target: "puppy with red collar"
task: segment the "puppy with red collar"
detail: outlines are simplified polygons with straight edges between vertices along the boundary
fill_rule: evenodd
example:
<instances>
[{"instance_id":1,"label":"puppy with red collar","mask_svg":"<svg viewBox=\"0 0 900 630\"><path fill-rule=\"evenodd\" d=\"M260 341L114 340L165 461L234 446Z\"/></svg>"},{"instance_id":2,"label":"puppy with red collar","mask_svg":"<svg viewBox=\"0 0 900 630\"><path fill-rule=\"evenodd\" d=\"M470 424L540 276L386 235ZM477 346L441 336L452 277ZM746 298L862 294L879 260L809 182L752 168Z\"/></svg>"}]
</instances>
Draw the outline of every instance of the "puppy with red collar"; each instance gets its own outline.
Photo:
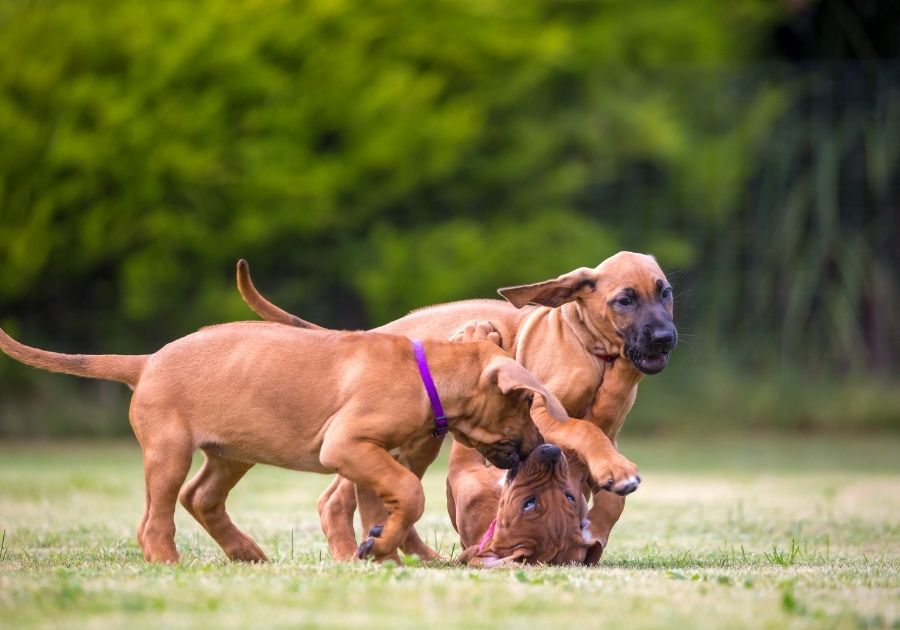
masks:
<instances>
[{"instance_id":1,"label":"puppy with red collar","mask_svg":"<svg viewBox=\"0 0 900 630\"><path fill-rule=\"evenodd\" d=\"M544 444L536 448L518 467L505 471L486 465L484 458L475 450L453 442L447 484L448 511L452 524L460 536L462 552L456 561L473 566L493 567L514 562L533 564L566 564L583 562L592 541L582 533L588 508L583 495L570 480L568 462L561 449L553 444Z\"/></svg>"}]
</instances>

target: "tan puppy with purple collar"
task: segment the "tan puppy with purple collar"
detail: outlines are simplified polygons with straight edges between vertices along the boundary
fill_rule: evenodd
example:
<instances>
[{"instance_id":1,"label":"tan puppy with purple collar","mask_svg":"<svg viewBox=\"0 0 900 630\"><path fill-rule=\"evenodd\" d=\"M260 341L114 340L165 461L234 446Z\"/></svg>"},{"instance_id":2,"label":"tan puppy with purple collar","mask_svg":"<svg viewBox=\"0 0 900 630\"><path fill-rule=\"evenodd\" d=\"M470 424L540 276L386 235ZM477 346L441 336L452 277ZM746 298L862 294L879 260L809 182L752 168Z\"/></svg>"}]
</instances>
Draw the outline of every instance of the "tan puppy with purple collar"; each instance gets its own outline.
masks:
<instances>
[{"instance_id":1,"label":"tan puppy with purple collar","mask_svg":"<svg viewBox=\"0 0 900 630\"><path fill-rule=\"evenodd\" d=\"M76 355L55 353L20 344L0 329L0 349L15 360L45 370L124 382L134 390L129 419L143 451L147 505L136 536L147 561L178 562L173 514L178 499L233 560L264 561L265 555L252 539L233 524L225 509L225 500L235 484L258 462L303 471L338 474L372 493L385 509L384 520L373 526L358 550L360 557L391 558L425 508L420 478L393 458L392 451L402 447L408 456L422 461L417 449L433 449L435 418L423 381L425 372L430 373L441 396L450 434L502 468L514 466L541 442L532 418L553 414L561 424L568 420L563 407L534 377L492 342L460 343L426 340L422 345L428 361L416 359L410 339L397 335L304 330L266 322L240 322L209 327L177 340L150 355ZM206 461L196 476L182 488L195 449L204 450Z\"/></svg>"}]
</instances>

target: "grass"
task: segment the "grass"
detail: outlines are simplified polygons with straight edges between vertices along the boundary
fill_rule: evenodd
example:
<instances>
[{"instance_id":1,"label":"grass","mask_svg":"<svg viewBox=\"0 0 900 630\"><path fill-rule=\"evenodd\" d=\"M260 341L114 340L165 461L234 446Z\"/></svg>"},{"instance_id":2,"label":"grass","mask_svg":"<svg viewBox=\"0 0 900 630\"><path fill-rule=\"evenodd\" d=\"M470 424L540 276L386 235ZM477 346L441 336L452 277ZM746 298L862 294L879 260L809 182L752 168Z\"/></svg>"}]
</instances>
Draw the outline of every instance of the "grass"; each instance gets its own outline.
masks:
<instances>
[{"instance_id":1,"label":"grass","mask_svg":"<svg viewBox=\"0 0 900 630\"><path fill-rule=\"evenodd\" d=\"M177 542L184 561L178 567L146 565L134 541L134 529L142 510L143 482L138 448L130 443L0 444L0 618L4 627L323 627L439 627L552 626L646 628L900 628L900 437L849 439L805 437L724 438L626 440L620 446L641 465L645 483L631 498L601 567L514 568L487 572L444 565L425 567L412 562L403 567L330 562L315 514L315 500L328 478L258 467L236 488L229 506L233 516L269 553L272 563L256 566L230 564L204 532L179 508ZM443 481L446 463L441 461L426 475L427 508L419 530L446 554L457 544L444 509Z\"/></svg>"}]
</instances>

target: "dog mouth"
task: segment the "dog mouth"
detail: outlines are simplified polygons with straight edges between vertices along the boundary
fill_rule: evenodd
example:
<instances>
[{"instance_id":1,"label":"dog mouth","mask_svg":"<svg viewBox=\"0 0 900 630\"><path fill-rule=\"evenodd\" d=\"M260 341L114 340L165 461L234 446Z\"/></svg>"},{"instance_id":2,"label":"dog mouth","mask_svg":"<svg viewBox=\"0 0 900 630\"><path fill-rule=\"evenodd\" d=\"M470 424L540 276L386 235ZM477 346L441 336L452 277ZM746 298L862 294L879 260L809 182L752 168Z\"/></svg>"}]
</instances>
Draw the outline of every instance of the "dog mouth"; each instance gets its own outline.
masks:
<instances>
[{"instance_id":1,"label":"dog mouth","mask_svg":"<svg viewBox=\"0 0 900 630\"><path fill-rule=\"evenodd\" d=\"M662 371L666 367L670 352L648 353L638 350L635 347L628 350L627 355L634 365L642 372L646 374L656 374Z\"/></svg>"},{"instance_id":2,"label":"dog mouth","mask_svg":"<svg viewBox=\"0 0 900 630\"><path fill-rule=\"evenodd\" d=\"M492 444L479 444L475 445L476 450L489 462L494 466L500 469L512 469L518 467L521 461L519 453L520 447L517 442L509 441L505 441Z\"/></svg>"}]
</instances>

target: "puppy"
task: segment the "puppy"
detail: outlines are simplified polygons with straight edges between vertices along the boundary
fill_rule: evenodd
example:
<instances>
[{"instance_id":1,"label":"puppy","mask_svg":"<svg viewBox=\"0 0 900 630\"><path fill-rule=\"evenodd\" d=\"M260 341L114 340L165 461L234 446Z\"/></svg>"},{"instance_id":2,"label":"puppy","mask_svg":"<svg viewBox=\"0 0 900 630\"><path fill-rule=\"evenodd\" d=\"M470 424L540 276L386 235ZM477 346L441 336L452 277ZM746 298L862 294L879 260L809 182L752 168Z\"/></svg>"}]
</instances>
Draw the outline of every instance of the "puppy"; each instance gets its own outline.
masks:
<instances>
[{"instance_id":1,"label":"puppy","mask_svg":"<svg viewBox=\"0 0 900 630\"><path fill-rule=\"evenodd\" d=\"M456 560L474 566L492 567L516 561L534 564L569 564L583 561L589 546L582 533L583 520L587 512L587 504L578 487L570 482L567 461L560 448L551 444L544 444L535 449L524 462L506 472L485 465L483 458L474 450L455 442L452 446L447 484L448 511L454 527L459 534L463 551Z\"/></svg>"},{"instance_id":2,"label":"puppy","mask_svg":"<svg viewBox=\"0 0 900 630\"><path fill-rule=\"evenodd\" d=\"M420 479L388 453L402 444L412 457L422 445L430 445L436 421L410 339L387 334L309 331L264 322L240 322L209 327L177 340L150 355L64 355L26 346L0 331L0 349L17 361L46 370L124 382L134 390L129 419L143 451L147 505L136 536L147 561L178 562L173 515L177 498L233 560L264 561L266 556L253 540L234 525L224 509L228 492L256 462L297 470L339 474L374 493L388 510L386 520L373 527L357 553L378 560L395 556L397 548L425 507ZM486 342L460 343L428 340L422 346L452 434L462 444L470 446L499 467L512 467L541 443L531 416L551 415L564 423L568 417L558 401L529 373L494 344ZM200 448L207 457L197 476L181 489L190 467L192 452Z\"/></svg>"}]
</instances>

